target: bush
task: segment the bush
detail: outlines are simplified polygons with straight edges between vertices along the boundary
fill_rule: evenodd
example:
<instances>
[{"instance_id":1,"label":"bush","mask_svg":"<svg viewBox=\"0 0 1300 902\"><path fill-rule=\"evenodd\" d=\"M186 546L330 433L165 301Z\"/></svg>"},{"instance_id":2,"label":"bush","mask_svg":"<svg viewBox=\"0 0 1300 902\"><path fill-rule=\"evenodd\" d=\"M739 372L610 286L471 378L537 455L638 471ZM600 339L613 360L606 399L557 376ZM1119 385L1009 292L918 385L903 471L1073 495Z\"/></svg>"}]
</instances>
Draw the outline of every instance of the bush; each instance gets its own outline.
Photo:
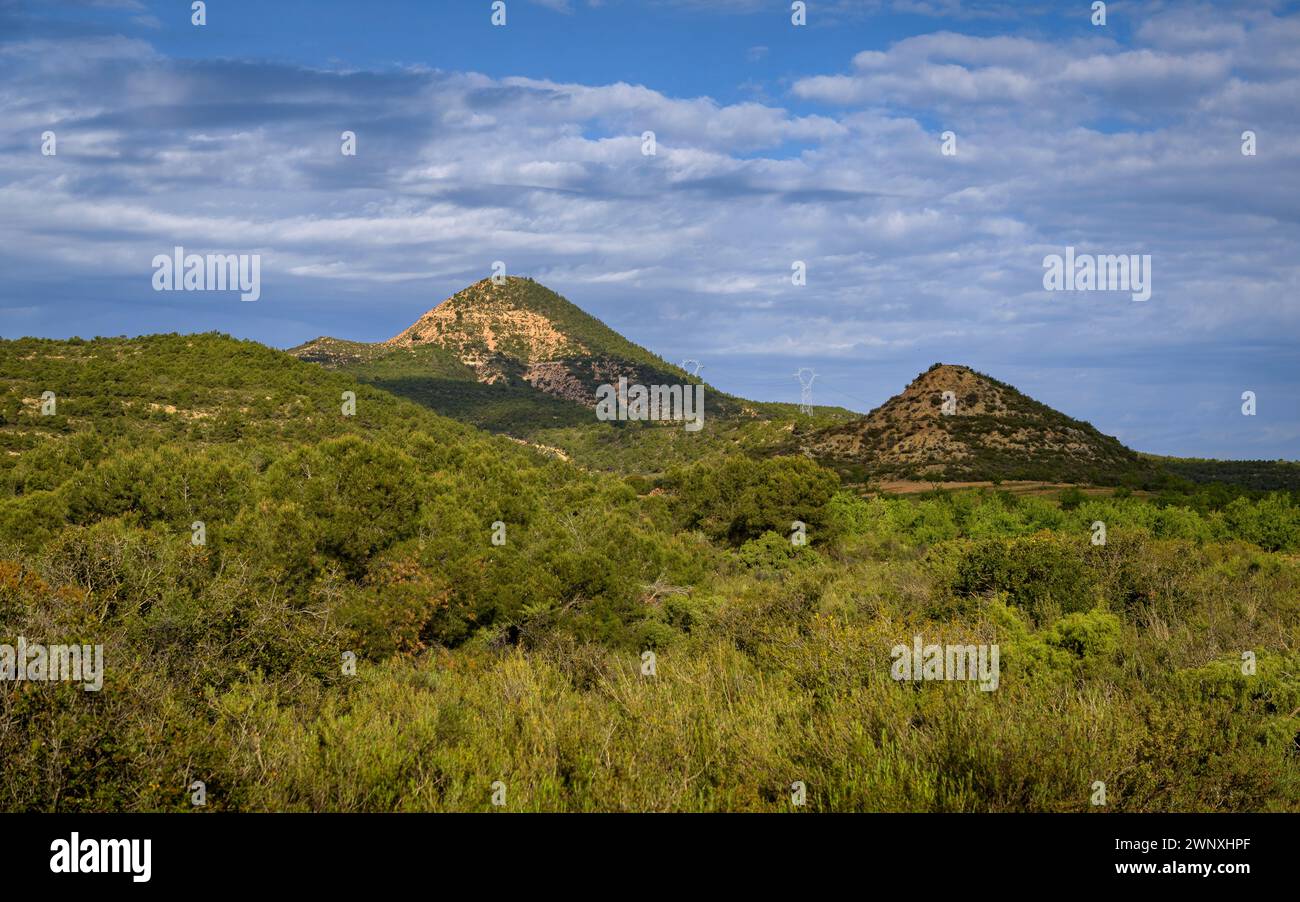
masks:
<instances>
[{"instance_id":1,"label":"bush","mask_svg":"<svg viewBox=\"0 0 1300 902\"><path fill-rule=\"evenodd\" d=\"M1082 661L1101 661L1111 658L1118 649L1122 623L1119 618L1102 607L1090 611L1067 614L1055 622L1046 638L1048 644L1069 652Z\"/></svg>"},{"instance_id":2,"label":"bush","mask_svg":"<svg viewBox=\"0 0 1300 902\"><path fill-rule=\"evenodd\" d=\"M1085 501L1087 496L1077 487L1071 486L1060 493L1058 497L1058 502L1061 509L1067 511L1071 511L1076 509Z\"/></svg>"},{"instance_id":3,"label":"bush","mask_svg":"<svg viewBox=\"0 0 1300 902\"><path fill-rule=\"evenodd\" d=\"M818 560L817 554L808 545L794 545L789 537L772 532L767 532L758 538L746 542L739 550L738 555L742 563L749 569L762 572L780 572L799 568L815 566Z\"/></svg>"},{"instance_id":4,"label":"bush","mask_svg":"<svg viewBox=\"0 0 1300 902\"><path fill-rule=\"evenodd\" d=\"M833 538L833 521L829 505L840 484L835 474L802 457L781 457L763 460L732 456L719 461L712 460L669 472L666 481L673 491L672 509L679 524L686 529L700 529L712 538L724 540L736 546L770 531L788 535L796 521L805 523L810 543L824 543Z\"/></svg>"},{"instance_id":5,"label":"bush","mask_svg":"<svg viewBox=\"0 0 1300 902\"><path fill-rule=\"evenodd\" d=\"M1300 546L1300 509L1288 495L1276 493L1254 503L1240 497L1227 505L1223 512L1224 521L1232 535L1254 543L1268 551L1294 550Z\"/></svg>"},{"instance_id":6,"label":"bush","mask_svg":"<svg viewBox=\"0 0 1300 902\"><path fill-rule=\"evenodd\" d=\"M1003 591L1012 603L1022 608L1038 623L1056 614L1087 610L1093 605L1095 590L1094 580L1075 544L1049 533L1024 538L983 540L972 543L957 565L953 590L959 595L970 596Z\"/></svg>"}]
</instances>

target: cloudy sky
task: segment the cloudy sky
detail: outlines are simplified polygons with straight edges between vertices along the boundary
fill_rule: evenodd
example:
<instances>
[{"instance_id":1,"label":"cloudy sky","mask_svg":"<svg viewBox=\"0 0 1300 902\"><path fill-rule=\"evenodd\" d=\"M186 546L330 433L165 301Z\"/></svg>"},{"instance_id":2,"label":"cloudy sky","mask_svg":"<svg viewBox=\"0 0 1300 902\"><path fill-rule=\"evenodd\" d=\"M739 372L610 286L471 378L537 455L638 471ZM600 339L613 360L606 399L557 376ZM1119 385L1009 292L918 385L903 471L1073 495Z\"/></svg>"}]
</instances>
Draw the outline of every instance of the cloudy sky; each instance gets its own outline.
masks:
<instances>
[{"instance_id":1,"label":"cloudy sky","mask_svg":"<svg viewBox=\"0 0 1300 902\"><path fill-rule=\"evenodd\" d=\"M364 340L389 338L433 304L505 262L509 273L532 276L669 360L697 359L717 387L757 399L798 400L797 368L815 368L814 400L868 411L935 361L970 364L1147 452L1237 458L1300 458L1300 230L1300 11L1286 3L1110 2L1104 27L1091 24L1090 2L960 2L956 0L807 0L807 26L793 26L789 2L762 0L507 0L506 26L492 26L490 0L336 2L208 0L206 26L193 26L189 0L0 1L0 336L85 336L218 330L285 348L321 334ZM262 298L250 304L229 293L153 292L151 260L177 245L198 253L261 254ZM1150 254L1153 292L1144 304L1121 292L1046 292L1042 259L1069 246L1091 254ZM1258 416L1241 415L1241 393L1256 392ZM343 130L357 134L356 156L339 152ZM792 285L792 262L806 263L807 285ZM42 155L43 132L56 133L57 155ZM1256 132L1256 155L1242 154L1243 131ZM942 132L956 134L956 155L942 154ZM656 154L643 154L642 132L655 132Z\"/></svg>"}]
</instances>

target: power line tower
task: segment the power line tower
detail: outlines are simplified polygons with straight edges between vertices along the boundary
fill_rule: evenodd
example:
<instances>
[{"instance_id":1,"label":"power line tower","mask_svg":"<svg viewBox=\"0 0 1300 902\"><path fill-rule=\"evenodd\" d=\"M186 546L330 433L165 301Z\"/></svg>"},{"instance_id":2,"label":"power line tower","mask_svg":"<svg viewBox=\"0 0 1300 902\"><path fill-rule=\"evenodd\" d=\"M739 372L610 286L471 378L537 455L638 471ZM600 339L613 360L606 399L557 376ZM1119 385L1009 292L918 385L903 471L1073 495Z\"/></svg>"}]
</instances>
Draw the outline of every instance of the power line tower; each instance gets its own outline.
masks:
<instances>
[{"instance_id":1,"label":"power line tower","mask_svg":"<svg viewBox=\"0 0 1300 902\"><path fill-rule=\"evenodd\" d=\"M812 415L812 391L813 381L817 375L811 368L801 368L793 375L799 380L801 387L800 413L807 415Z\"/></svg>"}]
</instances>

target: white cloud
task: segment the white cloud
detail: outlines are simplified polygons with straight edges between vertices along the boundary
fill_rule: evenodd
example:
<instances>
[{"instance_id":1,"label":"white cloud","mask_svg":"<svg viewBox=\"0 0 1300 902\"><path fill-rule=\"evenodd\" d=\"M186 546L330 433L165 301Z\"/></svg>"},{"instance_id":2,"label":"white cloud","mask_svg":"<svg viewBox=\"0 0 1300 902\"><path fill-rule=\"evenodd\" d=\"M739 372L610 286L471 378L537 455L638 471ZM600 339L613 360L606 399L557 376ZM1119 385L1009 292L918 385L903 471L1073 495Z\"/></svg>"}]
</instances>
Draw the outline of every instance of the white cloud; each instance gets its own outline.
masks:
<instances>
[{"instance_id":1,"label":"white cloud","mask_svg":"<svg viewBox=\"0 0 1300 902\"><path fill-rule=\"evenodd\" d=\"M1280 50L1296 21L1255 13L1204 22L1171 14L1140 24L1130 46L1103 36L1063 39L933 33L855 55L834 73L796 79L786 105L679 97L627 82L599 85L419 69L377 73L316 72L283 66L167 61L141 41L86 41L67 67L40 63L68 52L66 42L0 44L0 114L15 136L0 148L0 263L13 278L72 294L113 281L122 299L147 290L151 257L172 247L264 253L264 309L295 306L286 321L309 322L312 309L365 305L368 338L385 337L498 260L542 279L666 355L710 357L715 376L727 355L822 356L856 363L933 350L935 359L1002 353L1013 359L1076 354L1153 354L1207 340L1273 341L1298 334L1300 306L1288 303L1300 278L1300 199L1286 190L1300 170L1300 74ZM1151 253L1156 290L1145 306L1109 295L1050 296L1041 290L1041 257L1068 244L1107 253ZM59 157L41 157L34 137L48 126L59 131ZM1259 131L1260 156L1242 157L1238 137L1247 126ZM810 284L796 289L788 278L792 260L807 262ZM358 133L358 156L338 153L342 127ZM941 155L939 130L957 132L958 156ZM657 133L657 155L641 154L644 130ZM69 320L56 304L47 322Z\"/></svg>"}]
</instances>

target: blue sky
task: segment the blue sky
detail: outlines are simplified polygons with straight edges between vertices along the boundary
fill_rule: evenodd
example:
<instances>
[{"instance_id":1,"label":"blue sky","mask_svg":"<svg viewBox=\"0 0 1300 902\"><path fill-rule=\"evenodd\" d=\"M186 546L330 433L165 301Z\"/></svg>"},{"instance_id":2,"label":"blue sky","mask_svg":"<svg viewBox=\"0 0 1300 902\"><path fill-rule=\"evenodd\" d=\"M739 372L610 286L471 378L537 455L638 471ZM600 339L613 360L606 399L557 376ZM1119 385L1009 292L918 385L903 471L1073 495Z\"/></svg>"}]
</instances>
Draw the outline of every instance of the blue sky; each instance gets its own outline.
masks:
<instances>
[{"instance_id":1,"label":"blue sky","mask_svg":"<svg viewBox=\"0 0 1300 902\"><path fill-rule=\"evenodd\" d=\"M1089 23L1089 3L809 0L807 27L791 26L789 3L757 0L507 0L507 26L492 27L490 2L208 2L206 26L191 26L188 1L106 0L46 4L0 1L0 337L219 331L287 347L320 334L367 340L387 338L502 259L511 273L530 274L668 360L699 359L713 384L749 398L798 400L797 368L815 368L814 400L869 410L935 361L970 364L1147 452L1237 458L1300 458L1299 192L1300 18L1293 3L1110 2L1105 27ZM233 294L152 292L150 260L179 244L196 253L261 253L262 299L245 305ZM1069 245L1097 254L1151 254L1154 294L1143 304L1120 292L1044 292L1042 258ZM357 156L339 154L340 132L358 134ZM1257 393L1258 416L1242 417L1240 394ZM1258 154L1241 155L1241 132L1257 132ZM807 263L807 286L790 284L793 260ZM942 131L957 133L957 155L940 153ZM57 156L40 154L43 131L57 134ZM656 156L641 154L642 131L656 132Z\"/></svg>"}]
</instances>

